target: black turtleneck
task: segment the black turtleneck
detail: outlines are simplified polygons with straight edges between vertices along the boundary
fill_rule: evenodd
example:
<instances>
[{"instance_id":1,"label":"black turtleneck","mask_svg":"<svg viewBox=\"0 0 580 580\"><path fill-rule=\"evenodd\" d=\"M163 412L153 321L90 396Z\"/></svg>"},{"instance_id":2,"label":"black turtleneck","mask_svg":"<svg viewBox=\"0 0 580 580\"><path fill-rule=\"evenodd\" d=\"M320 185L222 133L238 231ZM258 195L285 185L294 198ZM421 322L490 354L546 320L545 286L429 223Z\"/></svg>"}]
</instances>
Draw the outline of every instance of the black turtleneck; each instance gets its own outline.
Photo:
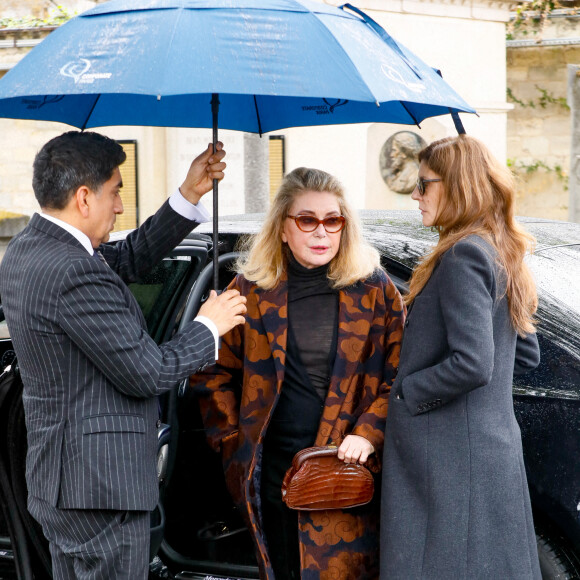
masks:
<instances>
[{"instance_id":1,"label":"black turtleneck","mask_svg":"<svg viewBox=\"0 0 580 580\"><path fill-rule=\"evenodd\" d=\"M288 333L285 366L285 376L280 395L266 434L265 443L265 456L276 455L274 462L278 465L280 482L294 455L298 451L314 444L330 381L330 375L336 352L338 306L338 292L330 288L327 276L327 266L308 270L291 258L288 265Z\"/></svg>"},{"instance_id":2,"label":"black turtleneck","mask_svg":"<svg viewBox=\"0 0 580 580\"><path fill-rule=\"evenodd\" d=\"M338 291L331 288L328 279L328 265L310 269L303 267L290 254L288 265L288 321L289 329L288 338L287 371L296 369L288 369L288 363L302 367L300 375L306 372L312 386L323 402L325 399L336 352L336 338L338 307Z\"/></svg>"}]
</instances>

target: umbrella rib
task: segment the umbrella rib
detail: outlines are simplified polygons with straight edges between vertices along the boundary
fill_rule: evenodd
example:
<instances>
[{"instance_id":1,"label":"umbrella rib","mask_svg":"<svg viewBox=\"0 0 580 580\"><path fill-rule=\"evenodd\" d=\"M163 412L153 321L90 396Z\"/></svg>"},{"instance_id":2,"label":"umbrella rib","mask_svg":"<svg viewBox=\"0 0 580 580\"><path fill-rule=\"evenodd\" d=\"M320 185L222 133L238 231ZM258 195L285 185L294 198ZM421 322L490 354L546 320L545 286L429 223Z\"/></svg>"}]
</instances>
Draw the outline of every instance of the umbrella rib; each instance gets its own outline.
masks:
<instances>
[{"instance_id":1,"label":"umbrella rib","mask_svg":"<svg viewBox=\"0 0 580 580\"><path fill-rule=\"evenodd\" d=\"M353 69L353 72L364 86L372 98L372 101L379 102L379 100L370 87L349 54L338 40L332 33L321 18L318 13L312 12L313 15L325 33L330 35L332 42L345 57ZM333 94L332 98L336 98Z\"/></svg>"},{"instance_id":2,"label":"umbrella rib","mask_svg":"<svg viewBox=\"0 0 580 580\"><path fill-rule=\"evenodd\" d=\"M404 53L396 41L388 32L369 16L358 8L348 3L340 7L341 9L348 8L360 16L363 20L405 63L420 80L423 80L416 67Z\"/></svg>"},{"instance_id":3,"label":"umbrella rib","mask_svg":"<svg viewBox=\"0 0 580 580\"><path fill-rule=\"evenodd\" d=\"M419 123L415 117L402 100L400 103L405 110L413 120L417 127L420 128L421 128Z\"/></svg>"},{"instance_id":4,"label":"umbrella rib","mask_svg":"<svg viewBox=\"0 0 580 580\"><path fill-rule=\"evenodd\" d=\"M260 117L257 102L256 95L253 95L254 104L255 108L258 125L259 135L261 138L262 134L262 130Z\"/></svg>"},{"instance_id":5,"label":"umbrella rib","mask_svg":"<svg viewBox=\"0 0 580 580\"><path fill-rule=\"evenodd\" d=\"M81 128L81 131L84 131L86 127L99 100L101 95L99 94L95 100Z\"/></svg>"}]
</instances>

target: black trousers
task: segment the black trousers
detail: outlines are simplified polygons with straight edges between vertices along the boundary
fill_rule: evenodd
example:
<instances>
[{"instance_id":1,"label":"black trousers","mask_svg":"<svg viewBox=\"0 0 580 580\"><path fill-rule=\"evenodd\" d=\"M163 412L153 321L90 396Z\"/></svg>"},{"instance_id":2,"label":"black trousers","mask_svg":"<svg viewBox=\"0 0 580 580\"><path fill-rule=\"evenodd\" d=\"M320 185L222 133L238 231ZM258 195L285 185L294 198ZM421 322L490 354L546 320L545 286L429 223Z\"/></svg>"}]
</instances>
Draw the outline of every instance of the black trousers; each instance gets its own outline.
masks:
<instances>
[{"instance_id":1,"label":"black trousers","mask_svg":"<svg viewBox=\"0 0 580 580\"><path fill-rule=\"evenodd\" d=\"M263 527L267 545L267 549L276 580L300 580L300 569L299 543L298 536L298 512L290 509L283 503L281 496L282 479L292 459L283 458L264 452L262 467L261 492L261 500Z\"/></svg>"},{"instance_id":2,"label":"black trousers","mask_svg":"<svg viewBox=\"0 0 580 580\"><path fill-rule=\"evenodd\" d=\"M286 376L277 405L265 436L261 464L261 487L260 491L263 523L268 552L276 580L300 580L301 574L298 528L298 512L290 509L283 503L281 491L284 475L291 465L294 455L300 450L312 446L315 440L323 408L323 402L312 385L301 361L295 359L294 354L297 350L290 331L289 336L289 347L286 360Z\"/></svg>"}]
</instances>

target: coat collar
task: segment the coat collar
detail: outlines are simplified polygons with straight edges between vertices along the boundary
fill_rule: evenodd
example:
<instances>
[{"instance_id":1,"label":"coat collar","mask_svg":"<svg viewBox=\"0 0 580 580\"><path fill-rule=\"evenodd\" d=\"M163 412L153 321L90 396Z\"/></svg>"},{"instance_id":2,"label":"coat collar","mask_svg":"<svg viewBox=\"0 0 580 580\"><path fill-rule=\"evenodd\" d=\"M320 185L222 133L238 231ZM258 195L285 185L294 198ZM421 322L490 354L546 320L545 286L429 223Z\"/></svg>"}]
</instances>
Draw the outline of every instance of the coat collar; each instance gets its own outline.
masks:
<instances>
[{"instance_id":1,"label":"coat collar","mask_svg":"<svg viewBox=\"0 0 580 580\"><path fill-rule=\"evenodd\" d=\"M88 236L82 231L77 228L71 224L60 219L45 213L41 213L40 216L49 221L54 223L62 228L69 233L82 244L85 249L89 255L93 255L94 251L92 244Z\"/></svg>"},{"instance_id":2,"label":"coat collar","mask_svg":"<svg viewBox=\"0 0 580 580\"><path fill-rule=\"evenodd\" d=\"M80 241L77 239L70 233L60 226L41 216L37 213L35 213L30 220L28 225L44 234L54 238L62 242L83 249L86 253L86 250Z\"/></svg>"}]
</instances>

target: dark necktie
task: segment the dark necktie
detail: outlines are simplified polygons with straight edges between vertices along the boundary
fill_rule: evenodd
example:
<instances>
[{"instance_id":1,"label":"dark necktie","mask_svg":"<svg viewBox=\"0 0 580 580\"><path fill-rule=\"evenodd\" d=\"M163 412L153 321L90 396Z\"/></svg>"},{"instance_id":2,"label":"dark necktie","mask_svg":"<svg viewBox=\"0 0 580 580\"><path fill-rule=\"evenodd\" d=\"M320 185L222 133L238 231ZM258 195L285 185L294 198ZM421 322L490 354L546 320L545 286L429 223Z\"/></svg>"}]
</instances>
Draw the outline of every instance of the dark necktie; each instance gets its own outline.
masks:
<instances>
[{"instance_id":1,"label":"dark necktie","mask_svg":"<svg viewBox=\"0 0 580 580\"><path fill-rule=\"evenodd\" d=\"M96 250L94 250L93 253L93 257L97 259L98 259L105 264L107 264L107 263L103 255L100 251Z\"/></svg>"}]
</instances>

